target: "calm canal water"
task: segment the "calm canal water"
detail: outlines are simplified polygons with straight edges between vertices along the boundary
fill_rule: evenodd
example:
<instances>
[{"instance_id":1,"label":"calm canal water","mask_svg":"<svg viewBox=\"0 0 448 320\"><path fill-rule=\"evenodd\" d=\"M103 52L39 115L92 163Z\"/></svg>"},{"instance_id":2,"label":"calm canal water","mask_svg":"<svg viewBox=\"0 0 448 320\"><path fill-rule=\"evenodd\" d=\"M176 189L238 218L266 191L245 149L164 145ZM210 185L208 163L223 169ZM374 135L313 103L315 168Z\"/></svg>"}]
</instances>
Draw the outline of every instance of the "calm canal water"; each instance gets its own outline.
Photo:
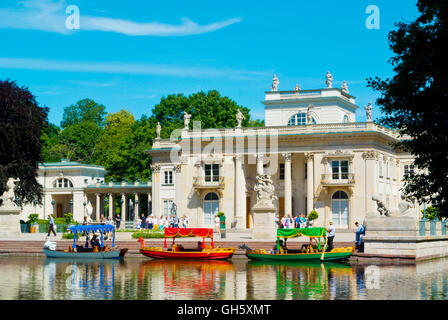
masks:
<instances>
[{"instance_id":1,"label":"calm canal water","mask_svg":"<svg viewBox=\"0 0 448 320\"><path fill-rule=\"evenodd\" d=\"M73 299L77 300L92 299L208 299L264 299L269 300L292 299L416 299L448 299L448 260L444 259L422 262L412 265L352 265L337 263L314 264L253 262L242 258L235 258L230 261L201 262L195 261L180 261L176 262L135 258L126 258L123 262L115 261L78 262L34 257L0 257L0 300Z\"/></svg>"}]
</instances>

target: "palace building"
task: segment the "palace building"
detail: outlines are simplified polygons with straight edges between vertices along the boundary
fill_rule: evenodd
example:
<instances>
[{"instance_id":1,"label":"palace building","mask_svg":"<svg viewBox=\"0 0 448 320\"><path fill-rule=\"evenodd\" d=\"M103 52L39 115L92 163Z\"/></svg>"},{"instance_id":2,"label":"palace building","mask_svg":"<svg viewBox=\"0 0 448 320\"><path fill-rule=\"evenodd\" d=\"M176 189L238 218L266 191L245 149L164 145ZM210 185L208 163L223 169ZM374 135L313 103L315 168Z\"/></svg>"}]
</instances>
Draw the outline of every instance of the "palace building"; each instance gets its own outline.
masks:
<instances>
[{"instance_id":1,"label":"palace building","mask_svg":"<svg viewBox=\"0 0 448 320\"><path fill-rule=\"evenodd\" d=\"M376 124L372 120L370 103L366 108L367 122L358 122L356 118L357 105L345 82L341 88L332 88L332 75L327 73L326 88L311 90L301 90L298 84L293 91L278 91L278 78L274 76L271 91L265 92L265 127L241 128L241 112L236 115L238 124L236 128L214 129L201 129L196 125L189 129L189 114L184 115L185 128L174 133L171 139L156 138L152 149L147 151L152 157L152 212L155 216L176 214L189 217L190 227L210 227L214 225L214 216L221 211L226 215L226 228L241 230L253 228L252 208L257 201L254 189L257 173L263 172L271 176L275 189L277 217L281 219L285 215L294 216L316 210L320 216L314 225L321 226L328 225L330 219L339 230L353 229L355 221L362 222L368 212L377 214L377 205L372 196L380 198L388 209L396 210L400 199L403 176L413 170L413 156L395 149L390 144L403 138L395 131ZM421 211L416 203L415 215Z\"/></svg>"}]
</instances>

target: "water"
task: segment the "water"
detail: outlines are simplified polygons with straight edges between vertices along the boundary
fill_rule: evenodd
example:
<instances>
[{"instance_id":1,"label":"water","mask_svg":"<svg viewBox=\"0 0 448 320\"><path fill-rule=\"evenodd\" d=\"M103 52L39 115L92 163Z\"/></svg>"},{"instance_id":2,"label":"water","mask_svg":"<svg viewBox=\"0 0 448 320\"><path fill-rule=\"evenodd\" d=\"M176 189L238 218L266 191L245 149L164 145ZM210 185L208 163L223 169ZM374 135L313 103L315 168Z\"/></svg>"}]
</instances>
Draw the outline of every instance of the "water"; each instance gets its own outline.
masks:
<instances>
[{"instance_id":1,"label":"water","mask_svg":"<svg viewBox=\"0 0 448 320\"><path fill-rule=\"evenodd\" d=\"M136 300L189 299L199 300L240 299L288 300L293 299L344 299L385 299L415 300L448 299L448 260L444 259L421 262L414 265L351 265L339 263L318 264L253 262L243 258L235 258L229 261L174 261L152 260L145 258L127 258L123 261L107 261L81 262L33 257L0 257L0 299L28 300L83 299L132 299Z\"/></svg>"}]
</instances>

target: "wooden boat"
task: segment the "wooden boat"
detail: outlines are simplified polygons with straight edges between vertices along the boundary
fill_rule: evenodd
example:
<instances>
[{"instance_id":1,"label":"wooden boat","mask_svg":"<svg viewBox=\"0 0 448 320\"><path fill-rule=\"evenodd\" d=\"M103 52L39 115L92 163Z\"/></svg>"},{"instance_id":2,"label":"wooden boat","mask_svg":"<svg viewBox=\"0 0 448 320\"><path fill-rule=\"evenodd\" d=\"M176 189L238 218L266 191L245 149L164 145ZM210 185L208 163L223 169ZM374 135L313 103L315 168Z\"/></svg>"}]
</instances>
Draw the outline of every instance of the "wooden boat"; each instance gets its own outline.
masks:
<instances>
[{"instance_id":1,"label":"wooden boat","mask_svg":"<svg viewBox=\"0 0 448 320\"><path fill-rule=\"evenodd\" d=\"M205 228L165 228L165 237L164 248L158 247L146 247L143 238L139 238L138 240L141 244L140 252L144 255L152 258L161 259L183 259L206 260L214 260L227 259L231 258L236 250L236 248L224 248L214 247L213 236L213 229ZM176 237L202 237L203 239L201 249L184 249L180 246L174 243ZM167 249L167 238L173 238L172 249ZM211 238L211 245L205 245L205 238Z\"/></svg>"},{"instance_id":2,"label":"wooden boat","mask_svg":"<svg viewBox=\"0 0 448 320\"><path fill-rule=\"evenodd\" d=\"M74 234L73 245L66 250L56 250L54 242L54 246L45 244L43 250L47 258L83 259L123 259L128 249L126 248L121 249L115 246L115 228L111 225L80 225L69 227L68 230ZM76 240L79 235L88 234L91 232L100 232L100 240L99 245L92 248L86 248L82 246L76 245ZM104 245L103 234L106 232L113 232L112 247L110 248Z\"/></svg>"},{"instance_id":3,"label":"wooden boat","mask_svg":"<svg viewBox=\"0 0 448 320\"><path fill-rule=\"evenodd\" d=\"M338 261L347 259L354 253L354 247L336 248L326 252L327 246L326 228L305 228L297 229L277 229L277 249L269 252L263 249L252 250L244 245L241 247L246 249L246 255L250 260L269 261L333 261ZM298 237L300 236L304 236L320 240L319 241L316 249L311 243L302 245L302 248L297 250L291 249L287 249L285 244L284 248L280 244L280 238L288 239L289 238ZM323 248L321 248L320 241L322 237L326 240Z\"/></svg>"}]
</instances>

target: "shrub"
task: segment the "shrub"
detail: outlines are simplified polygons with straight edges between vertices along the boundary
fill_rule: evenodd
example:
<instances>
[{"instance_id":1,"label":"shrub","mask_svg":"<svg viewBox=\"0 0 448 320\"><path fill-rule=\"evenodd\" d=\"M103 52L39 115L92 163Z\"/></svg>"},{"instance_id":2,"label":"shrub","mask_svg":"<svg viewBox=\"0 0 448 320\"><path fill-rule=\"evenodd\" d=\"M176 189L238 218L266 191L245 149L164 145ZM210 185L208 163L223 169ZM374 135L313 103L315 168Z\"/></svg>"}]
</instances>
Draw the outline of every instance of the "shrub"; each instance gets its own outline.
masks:
<instances>
[{"instance_id":1,"label":"shrub","mask_svg":"<svg viewBox=\"0 0 448 320\"><path fill-rule=\"evenodd\" d=\"M438 213L439 215L438 208L431 206L430 206L426 208L426 212L425 210L421 210L421 211L425 216L423 217L429 220L433 220L438 218Z\"/></svg>"},{"instance_id":2,"label":"shrub","mask_svg":"<svg viewBox=\"0 0 448 320\"><path fill-rule=\"evenodd\" d=\"M217 216L219 217L224 216L225 216L224 212L218 212Z\"/></svg>"},{"instance_id":3,"label":"shrub","mask_svg":"<svg viewBox=\"0 0 448 320\"><path fill-rule=\"evenodd\" d=\"M311 221L316 220L318 217L319 216L317 211L313 210L308 214L308 219Z\"/></svg>"},{"instance_id":4,"label":"shrub","mask_svg":"<svg viewBox=\"0 0 448 320\"><path fill-rule=\"evenodd\" d=\"M62 235L62 239L72 239L74 238L74 234L72 233L63 233Z\"/></svg>"},{"instance_id":5,"label":"shrub","mask_svg":"<svg viewBox=\"0 0 448 320\"><path fill-rule=\"evenodd\" d=\"M164 238L164 233L162 232L157 232L152 231L148 232L135 232L132 234L132 238L137 239L141 237L145 239L150 238Z\"/></svg>"},{"instance_id":6,"label":"shrub","mask_svg":"<svg viewBox=\"0 0 448 320\"><path fill-rule=\"evenodd\" d=\"M36 224L38 220L38 214L31 214L28 216L28 220L29 219L27 223L31 225Z\"/></svg>"}]
</instances>

